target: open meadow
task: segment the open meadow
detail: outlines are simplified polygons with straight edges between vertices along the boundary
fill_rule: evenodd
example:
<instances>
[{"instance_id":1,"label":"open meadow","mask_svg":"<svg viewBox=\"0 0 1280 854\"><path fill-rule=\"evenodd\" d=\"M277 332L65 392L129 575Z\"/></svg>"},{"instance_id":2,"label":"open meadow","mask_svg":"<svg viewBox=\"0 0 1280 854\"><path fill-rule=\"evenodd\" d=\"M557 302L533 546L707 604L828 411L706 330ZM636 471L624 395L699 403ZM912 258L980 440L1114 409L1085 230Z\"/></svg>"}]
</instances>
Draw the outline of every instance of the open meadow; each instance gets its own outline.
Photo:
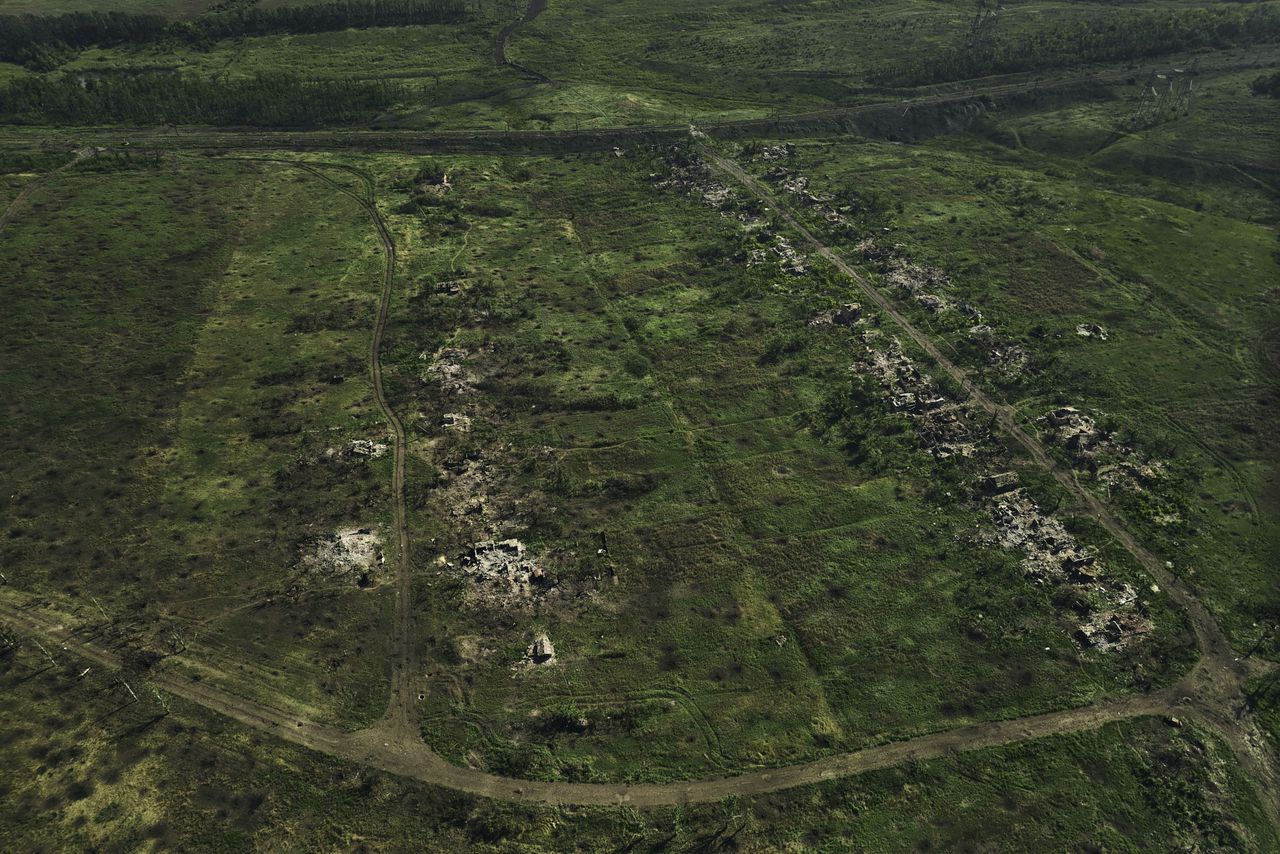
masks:
<instances>
[{"instance_id":1,"label":"open meadow","mask_svg":"<svg viewBox=\"0 0 1280 854\"><path fill-rule=\"evenodd\" d=\"M909 851L1272 851L1280 847L1280 237L1280 5L1268 3L710 2L400 0L0 2L0 477L0 828L14 846L44 850Z\"/></svg>"}]
</instances>

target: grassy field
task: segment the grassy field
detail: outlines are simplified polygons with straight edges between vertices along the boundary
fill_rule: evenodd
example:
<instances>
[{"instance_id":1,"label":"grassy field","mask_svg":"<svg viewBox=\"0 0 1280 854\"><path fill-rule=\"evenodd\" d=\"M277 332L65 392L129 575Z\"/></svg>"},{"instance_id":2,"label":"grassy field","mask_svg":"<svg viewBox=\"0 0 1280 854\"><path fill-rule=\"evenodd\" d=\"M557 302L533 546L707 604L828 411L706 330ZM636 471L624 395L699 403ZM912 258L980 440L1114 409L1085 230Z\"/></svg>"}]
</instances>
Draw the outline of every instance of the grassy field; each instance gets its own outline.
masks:
<instances>
[{"instance_id":1,"label":"grassy field","mask_svg":"<svg viewBox=\"0 0 1280 854\"><path fill-rule=\"evenodd\" d=\"M13 293L10 363L27 367L5 373L8 477L29 487L11 496L6 507L5 565L30 568L9 581L25 589L60 589L88 608L88 596L130 621L162 619L160 626L139 627L146 635L178 630L188 646L204 649L203 666L259 675L265 681L289 680L289 694L311 713L375 717L386 664L379 651L386 594L356 589L351 580L298 579L300 556L313 540L343 525L381 527L386 523L385 466L325 459L325 450L386 432L373 413L365 367L380 260L359 208L307 173L244 161L156 163L99 158L58 177L30 201L40 217L18 219L4 236ZM132 235L128 241L105 240L103 228ZM352 633L368 635L367 645L344 642ZM288 644L309 637L301 655Z\"/></svg>"},{"instance_id":2,"label":"grassy field","mask_svg":"<svg viewBox=\"0 0 1280 854\"><path fill-rule=\"evenodd\" d=\"M410 286L392 333L400 410L411 414L414 444L438 489L424 497L414 540L433 544L420 554L433 674L426 731L439 750L496 770L574 779L671 777L759 763L770 765L969 721L1081 703L1163 676L1160 662L1180 641L1181 621L1154 596L1161 637L1130 656L1081 656L1045 593L1025 584L1009 554L970 544L979 515L930 497L927 465L912 473L908 456L891 472L857 465L801 428L801 415L816 408L843 374L855 348L849 337L830 331L781 358L769 354L801 333L809 316L840 298L842 285L825 274L799 283L779 272L746 269L732 224L700 204L648 185L655 154L637 150L622 158L439 159L455 188L448 197L393 219L403 237ZM466 606L474 587L452 565L496 530L522 539L555 569L561 596L524 602L510 611ZM443 389L422 366L442 347L465 350L471 390ZM535 631L546 631L558 649L557 667L513 676ZM459 435L428 414L455 411L471 417L471 433ZM583 731L560 732L565 716L594 722ZM461 282L462 294L439 293L440 282Z\"/></svg>"},{"instance_id":3,"label":"grassy field","mask_svg":"<svg viewBox=\"0 0 1280 854\"><path fill-rule=\"evenodd\" d=\"M428 847L437 850L549 850L612 851L625 844L641 851L696 851L727 837L736 850L755 852L786 850L1164 850L1189 847L1252 852L1272 851L1279 842L1222 746L1204 732L1145 719L1087 734L930 762L755 798L731 799L716 805L640 810L625 808L561 809L499 804L344 765L247 731L201 711L175 704L167 715L152 700L120 708L128 698L118 684L94 672L79 681L68 665L52 669L38 651L25 649L0 661L0 737L8 758L0 775L0 799L11 844L40 849L105 847L142 848L195 847L224 850Z\"/></svg>"},{"instance_id":4,"label":"grassy field","mask_svg":"<svg viewBox=\"0 0 1280 854\"><path fill-rule=\"evenodd\" d=\"M1204 112L1126 141L1083 162L1054 157L1048 134L1070 118L1058 112L991 123L988 135L1024 143L1007 147L979 140L959 144L953 139L917 147L816 142L802 146L801 167L822 189L853 185L889 200L894 224L893 238L912 259L948 272L947 298L977 306L1002 339L1025 347L1034 369L1012 377L993 370L969 330L974 321L957 310L936 317L919 308L914 313L1033 423L1055 406L1074 405L1095 413L1144 455L1163 464L1161 477L1144 487L1121 490L1112 497L1128 519L1204 596L1242 647L1250 645L1279 604L1269 559L1280 545L1277 510L1276 434L1267 427L1276 402L1268 342L1276 324L1276 219L1271 195L1245 172L1268 175L1275 164L1254 145L1275 122L1274 104L1250 96L1242 74L1213 77L1203 88ZM1203 138L1197 126L1230 121L1244 146L1220 149L1212 162L1177 141ZM1079 338L1073 331L1080 323L1098 323L1110 332L1106 342ZM1093 148L1108 142L1107 123L1094 123ZM1203 181L1190 185L1178 181L1197 165ZM1109 106L1112 122L1123 116L1123 103Z\"/></svg>"},{"instance_id":5,"label":"grassy field","mask_svg":"<svg viewBox=\"0 0 1280 854\"><path fill-rule=\"evenodd\" d=\"M1265 735L1280 749L1275 555L1280 552L1280 300L1280 101L1249 90L1280 58L1270 36L1224 31L1185 50L1148 15L1269 15L1275 4L1008 2L995 43L1038 45L1017 73L907 87L903 60L927 55L954 78L975 6L959 2L553 0L527 7L483 3L464 23L270 35L49 50L0 67L0 85L23 102L0 132L0 250L0 479L0 606L72 624L119 660L120 671L0 625L0 828L16 848L58 849L618 851L1277 850L1274 797L1250 777L1268 758L1231 752ZM685 803L701 781L891 745L932 733L954 755L698 807L543 807L461 794L495 790L480 773L556 783L671 783L669 804ZM138 98L170 71L255 94L266 105L235 128L184 128L180 102L165 129L136 127L138 112L67 109L57 115L117 115L121 130L46 125L41 98ZM1010 471L1040 507L1034 537L1058 524L1089 554L1070 584L1047 581L1009 544L991 475ZM384 101L347 103L324 132L266 135L279 91L335 93L383 79L403 85ZM1174 66L1195 72L1192 108L1135 124L1143 81ZM895 398L873 367L894 339L941 397ZM1121 598L1140 630L1115 650L1081 641L1083 622ZM161 689L164 674L230 696L247 728ZM476 135L478 153L460 153L468 131L548 131L668 125L668 136ZM1032 740L1035 722L980 726L1081 707L1092 730ZM454 791L425 785L418 736L470 782ZM1085 55L1137 29L1135 56L1108 63L1061 60L1064 44ZM118 9L192 19L211 2L119 0ZM920 412L952 413L972 443L936 445ZM785 202L803 229L729 173L735 162ZM87 3L0 1L0 14L87 9ZM807 240L806 228L870 281L869 293ZM1072 406L1091 429L1071 440L1048 414ZM776 117L768 139L717 121ZM929 96L998 86L997 94L938 105ZM965 393L946 363L960 366L991 399ZM1043 442L1052 468L1003 416ZM447 154L425 131L460 131ZM1082 23L1106 20L1116 28L1091 41Z\"/></svg>"}]
</instances>

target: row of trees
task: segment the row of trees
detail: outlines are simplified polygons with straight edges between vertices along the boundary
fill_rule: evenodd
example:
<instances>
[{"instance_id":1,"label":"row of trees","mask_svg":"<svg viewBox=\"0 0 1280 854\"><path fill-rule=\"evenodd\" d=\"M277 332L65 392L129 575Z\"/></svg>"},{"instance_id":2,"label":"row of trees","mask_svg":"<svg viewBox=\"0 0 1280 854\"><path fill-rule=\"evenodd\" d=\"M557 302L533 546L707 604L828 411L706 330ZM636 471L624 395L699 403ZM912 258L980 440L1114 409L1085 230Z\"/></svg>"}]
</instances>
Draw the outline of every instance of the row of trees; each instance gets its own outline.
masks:
<instances>
[{"instance_id":1,"label":"row of trees","mask_svg":"<svg viewBox=\"0 0 1280 854\"><path fill-rule=\"evenodd\" d=\"M1089 63L1135 60L1202 48L1223 48L1280 40L1280 8L1275 3L1243 6L1158 11L1125 11L1082 20L1068 21L1035 31L1008 35L981 47L963 46L886 66L875 75L876 82L889 85L919 85L974 78L994 74L1033 71Z\"/></svg>"},{"instance_id":2,"label":"row of trees","mask_svg":"<svg viewBox=\"0 0 1280 854\"><path fill-rule=\"evenodd\" d=\"M310 33L355 28L458 23L467 16L467 0L332 0L311 5L265 9L237 7L204 15L192 21L171 21L157 15L110 12L78 12L48 16L0 16L0 60L44 68L59 55L92 46L108 47L129 44L144 44L168 38L197 43L240 36L280 33Z\"/></svg>"},{"instance_id":3,"label":"row of trees","mask_svg":"<svg viewBox=\"0 0 1280 854\"><path fill-rule=\"evenodd\" d=\"M164 73L62 79L20 78L0 89L0 122L17 123L86 125L103 124L195 124L303 127L361 120L406 98L404 86L399 82L383 80L308 80L290 75L263 75L246 79L212 80L184 74Z\"/></svg>"}]
</instances>

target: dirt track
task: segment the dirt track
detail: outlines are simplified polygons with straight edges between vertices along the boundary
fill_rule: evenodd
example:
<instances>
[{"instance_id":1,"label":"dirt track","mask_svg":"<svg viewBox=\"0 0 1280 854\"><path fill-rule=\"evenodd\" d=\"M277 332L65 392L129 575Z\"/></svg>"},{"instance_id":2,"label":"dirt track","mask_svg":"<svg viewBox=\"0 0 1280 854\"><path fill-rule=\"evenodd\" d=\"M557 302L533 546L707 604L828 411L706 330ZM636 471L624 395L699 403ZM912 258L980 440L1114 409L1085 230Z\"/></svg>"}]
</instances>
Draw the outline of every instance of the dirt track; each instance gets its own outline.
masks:
<instances>
[{"instance_id":1,"label":"dirt track","mask_svg":"<svg viewBox=\"0 0 1280 854\"><path fill-rule=\"evenodd\" d=\"M1249 665L1235 656L1229 642L1207 609L1158 558L1143 546L1097 496L1080 485L1072 473L1054 462L1041 442L1017 423L1015 408L997 402L974 383L968 373L947 358L928 336L917 329L890 300L820 240L773 193L734 162L710 151L704 151L705 156L743 187L772 208L824 258L857 284L861 291L941 368L966 391L972 401L994 417L1001 428L1021 445L1038 465L1053 475L1056 481L1144 567L1186 613L1193 627L1201 655L1197 688L1203 691L1213 685L1210 697L1194 697L1204 718L1213 718L1236 750L1242 763L1251 769L1262 785L1274 820L1280 825L1280 763L1252 721L1236 713L1243 708L1243 682L1251 675ZM1222 720L1234 720L1229 727L1221 727ZM1229 705L1231 715L1223 715Z\"/></svg>"},{"instance_id":2,"label":"dirt track","mask_svg":"<svg viewBox=\"0 0 1280 854\"><path fill-rule=\"evenodd\" d=\"M330 178L317 164L286 160L271 161L306 170L357 202L373 220L386 260L370 356L370 371L376 399L396 437L393 484L398 545L395 662L387 716L373 728L350 734L294 716L161 666L149 675L155 685L184 699L301 746L436 785L500 799L562 804L651 806L716 801L730 795L758 794L961 752L1096 728L1108 723L1148 715L1166 714L1195 719L1221 733L1260 785L1261 798L1273 821L1280 825L1280 779L1276 758L1244 707L1244 679L1272 668L1269 664L1236 661L1227 640L1209 613L1159 560L1139 544L1101 502L1052 461L1039 441L1017 425L1012 408L994 402L894 307L892 303L816 237L766 189L733 162L707 152L716 165L774 209L823 256L857 284L871 300L950 375L1089 511L1158 579L1190 617L1202 655L1197 667L1175 685L1156 693L1018 719L980 723L781 768L756 770L725 778L658 784L586 784L516 780L450 764L423 743L416 729L410 602L409 547L404 496L406 443L404 427L385 397L380 356L396 269L395 245L374 200L372 181L354 169L367 184L364 197ZM71 653L110 668L121 666L114 652L77 638L63 616L0 600L0 616L20 631L47 638Z\"/></svg>"},{"instance_id":3,"label":"dirt track","mask_svg":"<svg viewBox=\"0 0 1280 854\"><path fill-rule=\"evenodd\" d=\"M33 180L26 185L0 215L0 234L12 222L21 208L34 193L38 189L58 174L73 166L82 160L94 155L88 150L84 149L76 152L72 159L60 167Z\"/></svg>"},{"instance_id":4,"label":"dirt track","mask_svg":"<svg viewBox=\"0 0 1280 854\"><path fill-rule=\"evenodd\" d=\"M717 801L727 796L760 794L894 766L907 761L932 759L961 752L1096 728L1108 723L1149 715L1166 714L1200 717L1194 703L1181 703L1179 697L1203 692L1199 670L1172 687L1156 694L1011 720L986 722L785 767L752 771L725 778L655 784L588 784L530 781L507 778L449 764L418 739L381 726L351 734L293 717L282 711L171 671L159 670L150 677L157 686L184 699L301 746L439 786L500 799L558 804L655 806ZM107 667L119 666L115 653L75 639L58 618L0 603L0 616L21 631L46 637L67 651Z\"/></svg>"},{"instance_id":5,"label":"dirt track","mask_svg":"<svg viewBox=\"0 0 1280 854\"><path fill-rule=\"evenodd\" d=\"M506 54L506 48L512 34L523 24L532 21L545 10L548 4L548 0L529 0L526 10L522 17L508 24L501 29L494 42L494 59L497 65L512 68L540 82L549 83L555 82L545 75L509 59Z\"/></svg>"}]
</instances>

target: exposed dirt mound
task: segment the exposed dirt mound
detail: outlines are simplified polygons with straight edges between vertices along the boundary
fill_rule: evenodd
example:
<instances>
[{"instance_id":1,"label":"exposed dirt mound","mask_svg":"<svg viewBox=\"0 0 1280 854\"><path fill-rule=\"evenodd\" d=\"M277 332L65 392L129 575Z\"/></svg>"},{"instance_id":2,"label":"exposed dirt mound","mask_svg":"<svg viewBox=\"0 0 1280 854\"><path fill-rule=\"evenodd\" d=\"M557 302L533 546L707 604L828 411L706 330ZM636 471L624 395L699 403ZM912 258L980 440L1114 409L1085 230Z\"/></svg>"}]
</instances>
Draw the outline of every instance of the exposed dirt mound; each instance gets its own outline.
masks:
<instances>
[{"instance_id":1,"label":"exposed dirt mound","mask_svg":"<svg viewBox=\"0 0 1280 854\"><path fill-rule=\"evenodd\" d=\"M301 563L304 574L318 581L350 580L363 587L372 584L376 575L384 563L381 534L371 528L351 528L339 530L316 541L304 552Z\"/></svg>"}]
</instances>

